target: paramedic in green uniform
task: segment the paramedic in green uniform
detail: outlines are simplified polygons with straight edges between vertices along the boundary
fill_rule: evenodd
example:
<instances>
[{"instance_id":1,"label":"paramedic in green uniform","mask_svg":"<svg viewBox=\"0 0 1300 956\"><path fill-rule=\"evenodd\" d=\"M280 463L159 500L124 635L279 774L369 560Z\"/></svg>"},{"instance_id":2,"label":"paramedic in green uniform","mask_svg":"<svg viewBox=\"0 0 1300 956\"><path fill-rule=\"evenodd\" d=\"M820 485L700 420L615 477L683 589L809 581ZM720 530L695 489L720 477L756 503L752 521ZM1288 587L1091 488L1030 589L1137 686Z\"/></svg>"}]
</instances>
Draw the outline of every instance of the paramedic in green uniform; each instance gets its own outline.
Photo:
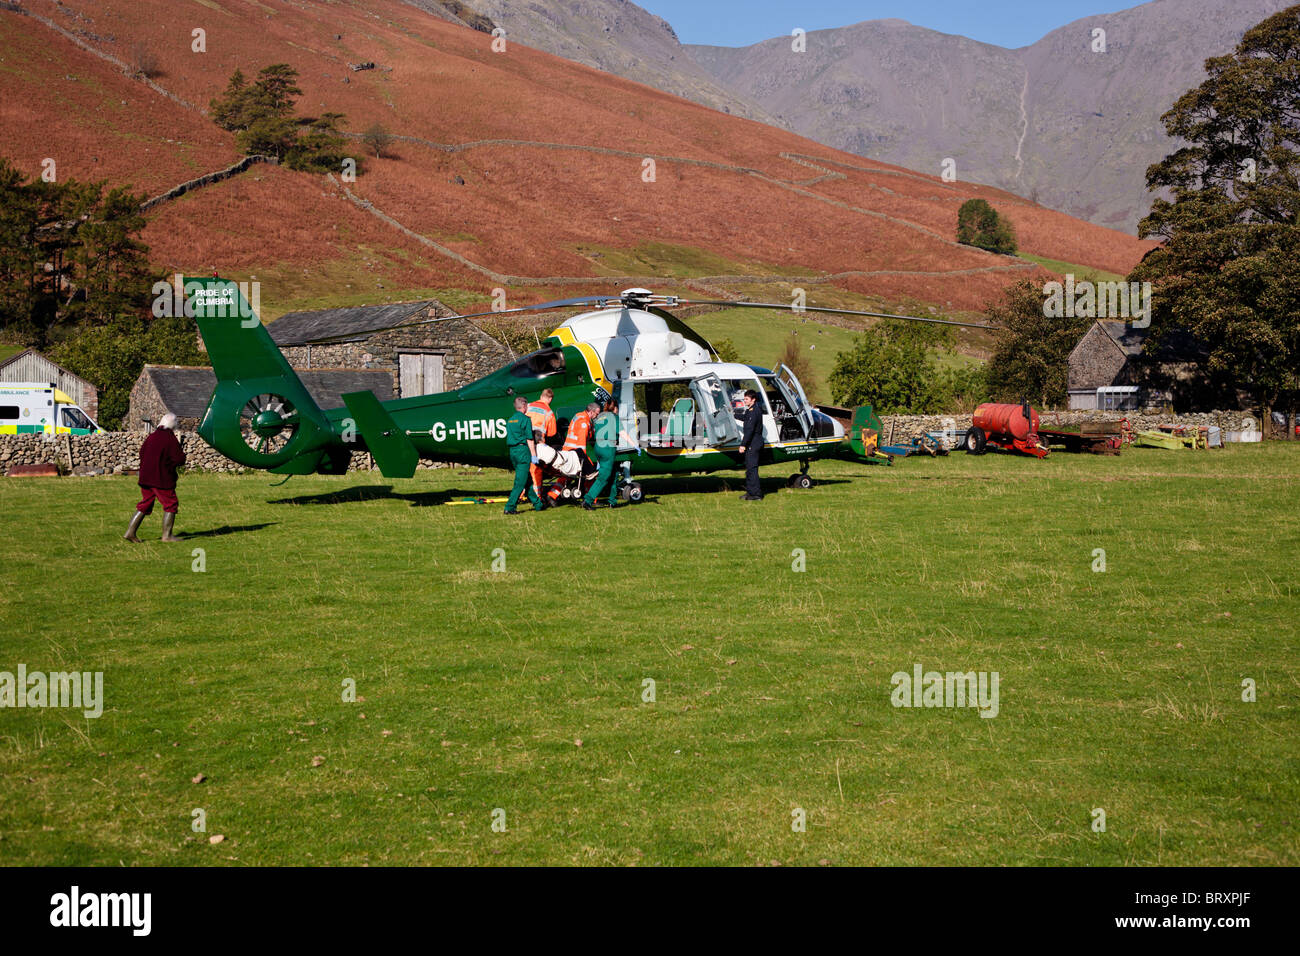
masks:
<instances>
[{"instance_id":1,"label":"paramedic in green uniform","mask_svg":"<svg viewBox=\"0 0 1300 956\"><path fill-rule=\"evenodd\" d=\"M540 511L544 507L530 480L530 465L538 462L533 435L533 424L526 412L529 403L522 396L514 399L514 414L506 421L506 436L508 455L514 470L514 484L505 505L504 514L508 515L517 514L516 506L522 492L527 488L529 499L535 510Z\"/></svg>"},{"instance_id":2,"label":"paramedic in green uniform","mask_svg":"<svg viewBox=\"0 0 1300 956\"><path fill-rule=\"evenodd\" d=\"M586 494L582 502L582 507L587 510L595 510L595 501L609 484L609 507L616 508L617 484L614 480L616 452L620 431L617 400L611 399L606 405L605 411L596 418L593 429L595 437L594 459L598 466L598 475Z\"/></svg>"}]
</instances>

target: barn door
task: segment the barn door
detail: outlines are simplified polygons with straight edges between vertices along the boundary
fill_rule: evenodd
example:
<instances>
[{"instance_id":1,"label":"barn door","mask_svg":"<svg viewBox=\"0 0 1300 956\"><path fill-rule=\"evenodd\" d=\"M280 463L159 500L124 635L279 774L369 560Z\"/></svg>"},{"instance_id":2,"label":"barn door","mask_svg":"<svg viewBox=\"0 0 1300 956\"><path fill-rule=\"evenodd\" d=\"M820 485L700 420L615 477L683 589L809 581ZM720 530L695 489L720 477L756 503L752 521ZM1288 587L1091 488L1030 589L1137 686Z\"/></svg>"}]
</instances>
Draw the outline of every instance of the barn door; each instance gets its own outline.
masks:
<instances>
[{"instance_id":1,"label":"barn door","mask_svg":"<svg viewBox=\"0 0 1300 956\"><path fill-rule=\"evenodd\" d=\"M400 395L404 398L440 392L444 391L444 358L443 354L419 353L403 353L399 355Z\"/></svg>"},{"instance_id":2,"label":"barn door","mask_svg":"<svg viewBox=\"0 0 1300 956\"><path fill-rule=\"evenodd\" d=\"M426 354L422 356L423 362L423 372L424 394L430 394L444 391L444 356L440 354Z\"/></svg>"}]
</instances>

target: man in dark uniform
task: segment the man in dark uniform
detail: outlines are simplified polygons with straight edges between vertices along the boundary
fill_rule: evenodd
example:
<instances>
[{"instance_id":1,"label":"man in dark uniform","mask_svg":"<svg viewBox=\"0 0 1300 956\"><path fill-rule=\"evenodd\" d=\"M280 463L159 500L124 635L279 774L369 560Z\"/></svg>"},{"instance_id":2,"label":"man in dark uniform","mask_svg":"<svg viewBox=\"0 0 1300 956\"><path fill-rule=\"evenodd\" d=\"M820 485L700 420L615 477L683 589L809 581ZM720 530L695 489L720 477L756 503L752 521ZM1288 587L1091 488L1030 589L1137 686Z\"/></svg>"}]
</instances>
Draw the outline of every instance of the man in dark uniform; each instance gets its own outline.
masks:
<instances>
[{"instance_id":1,"label":"man in dark uniform","mask_svg":"<svg viewBox=\"0 0 1300 956\"><path fill-rule=\"evenodd\" d=\"M762 423L762 407L757 403L758 394L755 390L751 389L745 391L743 400L744 408L743 431L739 451L743 454L746 472L746 492L740 499L751 501L761 500L763 495L758 472L759 458L763 444Z\"/></svg>"},{"instance_id":2,"label":"man in dark uniform","mask_svg":"<svg viewBox=\"0 0 1300 956\"><path fill-rule=\"evenodd\" d=\"M141 542L136 534L144 518L151 513L155 501L160 502L164 507L162 541L173 542L181 540L172 533L179 502L175 492L177 482L177 468L185 464L186 457L174 433L177 420L175 414L167 413L161 420L158 428L149 435L141 446L138 484L141 488L142 498L124 536L125 540L135 543Z\"/></svg>"},{"instance_id":3,"label":"man in dark uniform","mask_svg":"<svg viewBox=\"0 0 1300 956\"><path fill-rule=\"evenodd\" d=\"M537 512L543 509L542 501L530 481L530 466L538 463L533 435L533 424L526 412L529 403L521 396L514 400L514 414L506 421L506 436L508 456L514 471L514 484L505 504L504 515L517 514L516 506L522 492L527 488L528 498Z\"/></svg>"}]
</instances>

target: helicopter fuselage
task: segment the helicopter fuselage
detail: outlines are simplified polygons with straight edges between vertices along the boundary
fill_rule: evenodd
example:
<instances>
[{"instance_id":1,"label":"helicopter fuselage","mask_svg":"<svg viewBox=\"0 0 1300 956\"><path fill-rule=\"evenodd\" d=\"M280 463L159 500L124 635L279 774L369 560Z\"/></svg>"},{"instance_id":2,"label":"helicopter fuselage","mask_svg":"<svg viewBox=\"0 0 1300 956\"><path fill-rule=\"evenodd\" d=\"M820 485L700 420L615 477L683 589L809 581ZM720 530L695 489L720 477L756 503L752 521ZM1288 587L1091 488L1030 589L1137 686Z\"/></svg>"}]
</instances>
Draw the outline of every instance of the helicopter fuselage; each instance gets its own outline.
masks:
<instances>
[{"instance_id":1,"label":"helicopter fuselage","mask_svg":"<svg viewBox=\"0 0 1300 956\"><path fill-rule=\"evenodd\" d=\"M764 463L804 460L838 453L845 437L842 425L810 406L795 375L788 370L718 362L707 343L674 317L636 309L616 308L577 316L561 325L546 339L546 346L459 390L384 403L385 409L424 459L497 466L506 458L505 427L515 395L535 400L546 387L554 391L552 409L557 419L556 445L563 440L569 422L592 402L603 405L611 396L619 401L621 431L616 454L639 474L701 472L742 467L740 398L747 389L756 391L764 419ZM326 413L341 430L350 416L347 408Z\"/></svg>"},{"instance_id":2,"label":"helicopter fuselage","mask_svg":"<svg viewBox=\"0 0 1300 956\"><path fill-rule=\"evenodd\" d=\"M785 365L775 370L721 361L707 341L679 319L653 304L624 300L620 305L581 313L560 324L534 351L474 382L448 392L384 401L368 391L344 394L344 408L320 409L261 325L198 304L194 312L218 381L198 433L212 446L238 463L282 474L343 474L351 465L353 452L369 452L385 477L410 477L420 460L500 467L509 464L504 430L517 396L534 401L549 387L558 430L550 440L559 446L573 417L594 403L603 407L612 397L618 401L620 426L616 454L624 478L742 468L740 407L746 390L755 391L763 416L763 464L831 457L871 460L866 425L880 426L866 405L855 413L852 431L810 405L796 376ZM185 281L210 291L230 284L217 279Z\"/></svg>"}]
</instances>

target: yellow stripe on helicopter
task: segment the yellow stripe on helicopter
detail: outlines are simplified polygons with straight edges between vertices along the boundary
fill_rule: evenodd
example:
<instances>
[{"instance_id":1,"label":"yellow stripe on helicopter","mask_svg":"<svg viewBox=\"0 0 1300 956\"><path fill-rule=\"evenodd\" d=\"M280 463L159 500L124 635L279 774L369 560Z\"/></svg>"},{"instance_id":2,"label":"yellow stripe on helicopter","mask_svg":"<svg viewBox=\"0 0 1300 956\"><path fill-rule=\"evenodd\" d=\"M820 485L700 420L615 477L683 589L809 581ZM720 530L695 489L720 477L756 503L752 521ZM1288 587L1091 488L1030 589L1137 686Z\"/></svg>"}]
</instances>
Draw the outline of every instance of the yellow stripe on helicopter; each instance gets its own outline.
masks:
<instances>
[{"instance_id":1,"label":"yellow stripe on helicopter","mask_svg":"<svg viewBox=\"0 0 1300 956\"><path fill-rule=\"evenodd\" d=\"M614 386L604 375L602 362L595 350L590 344L578 341L569 327L560 327L553 331L550 336L559 340L561 344L577 348L587 364L588 369L594 383L604 389L607 393L614 395Z\"/></svg>"}]
</instances>

